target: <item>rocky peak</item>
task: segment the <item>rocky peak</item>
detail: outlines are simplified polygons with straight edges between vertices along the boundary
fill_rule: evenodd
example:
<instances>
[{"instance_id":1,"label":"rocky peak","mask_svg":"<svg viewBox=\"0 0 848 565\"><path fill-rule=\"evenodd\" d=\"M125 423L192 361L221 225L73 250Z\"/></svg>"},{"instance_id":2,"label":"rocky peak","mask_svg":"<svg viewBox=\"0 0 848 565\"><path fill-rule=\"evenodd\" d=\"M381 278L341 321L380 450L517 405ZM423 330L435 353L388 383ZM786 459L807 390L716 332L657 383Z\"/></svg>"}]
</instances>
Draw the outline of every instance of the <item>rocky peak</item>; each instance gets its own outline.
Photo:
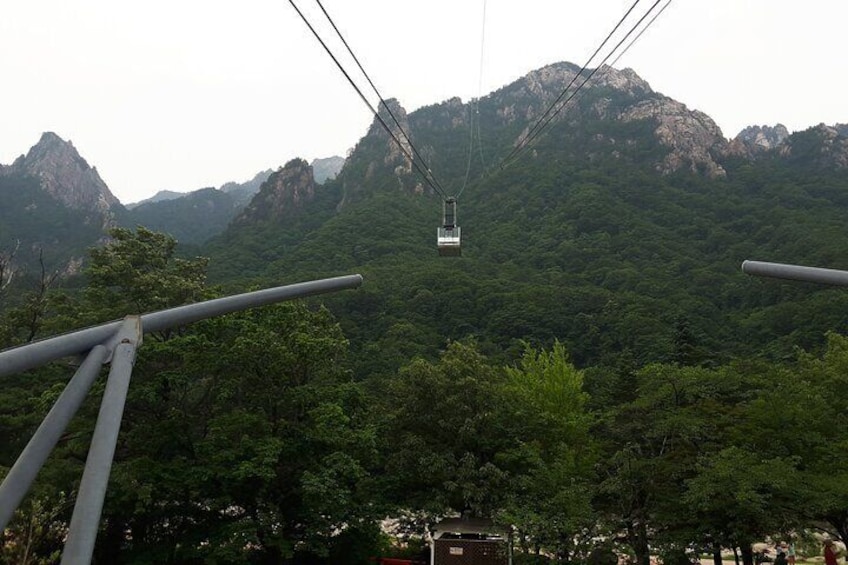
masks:
<instances>
[{"instance_id":1,"label":"rocky peak","mask_svg":"<svg viewBox=\"0 0 848 565\"><path fill-rule=\"evenodd\" d=\"M623 109L616 118L624 122L649 119L657 123L653 133L660 143L671 150L655 167L659 172L666 174L683 169L688 169L693 172L702 172L711 178L726 176L726 171L715 159L727 152L727 142L720 129L710 117L697 110L691 110L681 103L660 94L639 101Z\"/></svg>"},{"instance_id":2,"label":"rocky peak","mask_svg":"<svg viewBox=\"0 0 848 565\"><path fill-rule=\"evenodd\" d=\"M270 175L248 205L236 219L233 223L240 224L268 221L276 221L287 217L313 199L315 195L315 182L312 167L303 159L297 158L289 161L286 165Z\"/></svg>"},{"instance_id":3,"label":"rocky peak","mask_svg":"<svg viewBox=\"0 0 848 565\"><path fill-rule=\"evenodd\" d=\"M764 125L762 126L749 126L742 130L733 140L730 145L729 152L732 154L744 155L750 158L767 151L773 150L784 143L789 136L787 128L782 124L778 124L773 127Z\"/></svg>"},{"instance_id":4,"label":"rocky peak","mask_svg":"<svg viewBox=\"0 0 848 565\"><path fill-rule=\"evenodd\" d=\"M663 174L685 169L719 178L727 174L718 161L726 152L727 142L715 122L704 113L689 109L684 105L658 93L632 69L617 69L603 65L587 82L578 96L560 111L551 123L562 122L575 123L588 120L631 122L645 120L653 121L655 140L670 151L654 167ZM496 114L505 125L515 122L528 124L512 143L516 145L526 138L530 130L565 90L567 94L579 87L592 71L588 70L578 76L581 68L571 63L561 62L535 70L512 84L492 94L490 98L496 105ZM636 140L604 138L611 148L628 144Z\"/></svg>"},{"instance_id":5,"label":"rocky peak","mask_svg":"<svg viewBox=\"0 0 848 565\"><path fill-rule=\"evenodd\" d=\"M335 178L344 165L345 159L339 156L333 156L331 157L314 159L311 163L313 170L316 183L324 183L326 180Z\"/></svg>"},{"instance_id":6,"label":"rocky peak","mask_svg":"<svg viewBox=\"0 0 848 565\"><path fill-rule=\"evenodd\" d=\"M400 104L396 98L386 99L386 106L380 105L378 113L379 118L375 117L368 131L369 136L373 135L385 141L387 150L384 160L385 165L395 165L395 175L408 174L412 172L412 162L408 157L413 155L412 147L404 132L411 136L407 112ZM380 120L388 126L395 139L386 130ZM397 142L401 143L399 147Z\"/></svg>"},{"instance_id":7,"label":"rocky peak","mask_svg":"<svg viewBox=\"0 0 848 565\"><path fill-rule=\"evenodd\" d=\"M838 124L831 126L822 123L804 131L793 133L779 149L780 155L793 160L801 160L817 166L841 168L848 168L848 125Z\"/></svg>"},{"instance_id":8,"label":"rocky peak","mask_svg":"<svg viewBox=\"0 0 848 565\"><path fill-rule=\"evenodd\" d=\"M11 174L31 176L39 179L42 189L71 208L95 212L104 217L104 223L108 223L113 207L120 205L119 201L111 192L94 167L89 166L70 141L65 141L53 132L45 132L36 145L32 147L26 155L22 155L10 166L3 169L1 174Z\"/></svg>"},{"instance_id":9,"label":"rocky peak","mask_svg":"<svg viewBox=\"0 0 848 565\"><path fill-rule=\"evenodd\" d=\"M244 208L250 201L254 195L258 193L263 183L274 173L274 169L267 169L258 173L250 180L243 183L229 182L222 185L219 190L230 195L234 200L236 208Z\"/></svg>"}]
</instances>

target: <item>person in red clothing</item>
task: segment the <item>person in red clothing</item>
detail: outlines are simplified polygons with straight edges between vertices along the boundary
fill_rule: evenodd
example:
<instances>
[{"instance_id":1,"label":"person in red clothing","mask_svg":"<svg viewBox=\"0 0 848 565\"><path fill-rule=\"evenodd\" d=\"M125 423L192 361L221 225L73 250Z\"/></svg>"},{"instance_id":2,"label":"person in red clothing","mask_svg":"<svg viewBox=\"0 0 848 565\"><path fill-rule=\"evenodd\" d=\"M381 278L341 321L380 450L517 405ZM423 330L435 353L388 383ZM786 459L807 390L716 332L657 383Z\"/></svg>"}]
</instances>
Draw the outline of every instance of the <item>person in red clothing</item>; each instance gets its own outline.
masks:
<instances>
[{"instance_id":1,"label":"person in red clothing","mask_svg":"<svg viewBox=\"0 0 848 565\"><path fill-rule=\"evenodd\" d=\"M833 540L827 537L824 541L824 552L825 565L837 565L837 550L833 543Z\"/></svg>"}]
</instances>

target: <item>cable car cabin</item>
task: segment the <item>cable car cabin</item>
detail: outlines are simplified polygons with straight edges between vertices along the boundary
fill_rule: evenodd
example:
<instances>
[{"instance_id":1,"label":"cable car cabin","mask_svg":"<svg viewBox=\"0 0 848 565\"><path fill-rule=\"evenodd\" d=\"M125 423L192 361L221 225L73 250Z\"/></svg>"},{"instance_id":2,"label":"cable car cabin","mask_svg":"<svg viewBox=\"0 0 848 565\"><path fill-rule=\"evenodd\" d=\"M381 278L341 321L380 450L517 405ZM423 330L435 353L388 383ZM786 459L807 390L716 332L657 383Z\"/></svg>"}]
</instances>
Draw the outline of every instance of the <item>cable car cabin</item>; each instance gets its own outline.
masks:
<instances>
[{"instance_id":1,"label":"cable car cabin","mask_svg":"<svg viewBox=\"0 0 848 565\"><path fill-rule=\"evenodd\" d=\"M461 234L460 227L456 225L456 201L453 197L443 201L443 222L441 227L437 228L437 245L439 256L461 256Z\"/></svg>"}]
</instances>

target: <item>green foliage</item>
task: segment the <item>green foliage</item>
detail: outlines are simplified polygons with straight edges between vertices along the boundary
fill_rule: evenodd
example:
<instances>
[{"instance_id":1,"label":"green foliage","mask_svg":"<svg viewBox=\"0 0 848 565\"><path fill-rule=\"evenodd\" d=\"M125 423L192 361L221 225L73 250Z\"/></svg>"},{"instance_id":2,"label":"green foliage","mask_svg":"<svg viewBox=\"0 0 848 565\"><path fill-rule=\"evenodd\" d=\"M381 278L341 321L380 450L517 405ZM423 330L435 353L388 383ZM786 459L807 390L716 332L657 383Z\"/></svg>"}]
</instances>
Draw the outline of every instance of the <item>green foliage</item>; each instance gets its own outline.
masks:
<instances>
[{"instance_id":1,"label":"green foliage","mask_svg":"<svg viewBox=\"0 0 848 565\"><path fill-rule=\"evenodd\" d=\"M498 432L501 426L496 408L498 387L502 381L502 374L488 364L472 344L451 343L437 365L419 358L403 368L396 378L386 383L387 391L384 409L389 415L383 440L386 451L386 489L401 508L421 509L434 517L458 511L481 516L491 515L506 495L507 470L498 465L497 458L499 452L507 447L507 438Z\"/></svg>"},{"instance_id":2,"label":"green foliage","mask_svg":"<svg viewBox=\"0 0 848 565\"><path fill-rule=\"evenodd\" d=\"M597 89L578 100L533 148L505 169L485 167L507 154L527 122L503 110L534 98L527 90L501 91L479 105L484 147L471 160L471 181L465 185L470 107L452 100L410 114L413 133L450 193L465 186L458 212L464 236L462 259L437 258L432 239L440 202L386 154L387 140L372 132L361 140L339 177L317 190L315 199L275 221L235 224L207 245L212 279L238 291L259 281L279 284L357 271L366 275L363 290L326 297L327 309L292 303L210 320L145 343L136 367L96 552L101 563L193 562L360 563L385 546L379 519L411 513L420 526L446 514L490 516L516 528L521 561L603 562L597 539L647 565L652 553L683 562L687 548L742 547L767 535L819 524L848 539L848 477L842 472L848 422L848 340L830 332L848 333L844 313L848 300L842 291L741 277L737 267L745 257L841 268L848 258L841 242L848 191L845 175L820 160L815 130L794 138L792 159L725 160L726 178L711 179L687 172L658 176L653 168L669 151L654 140L655 122L585 119L598 104L613 113L638 100L630 95ZM4 344L22 343L49 331L164 308L207 297L205 260L181 258L172 235L119 228L106 246L92 251L84 292L6 292L0 334ZM55 371L5 379L0 398L3 467L7 469L62 386ZM94 401L85 405L36 488L32 515L50 514L43 524L67 523L61 492L73 492L96 411ZM33 203L32 182L17 178L10 197ZM76 234L67 234L56 253L76 247ZM46 215L60 224L74 219L48 207ZM0 243L18 237L0 221ZM44 541L37 556L48 560L55 547Z\"/></svg>"},{"instance_id":3,"label":"green foliage","mask_svg":"<svg viewBox=\"0 0 848 565\"><path fill-rule=\"evenodd\" d=\"M0 534L0 562L19 565L49 565L57 562L61 555L62 542L67 535L66 525L60 518L60 513L67 504L63 494L55 501L37 498L29 501L24 508L17 511L11 526Z\"/></svg>"},{"instance_id":4,"label":"green foliage","mask_svg":"<svg viewBox=\"0 0 848 565\"><path fill-rule=\"evenodd\" d=\"M805 503L803 499L792 495L802 491L796 483L795 461L779 458L764 459L761 455L730 446L704 460L697 476L688 481L685 500L698 514L712 517L713 535L726 545L744 546L764 538L769 533L784 531L787 526L784 509L795 508Z\"/></svg>"},{"instance_id":5,"label":"green foliage","mask_svg":"<svg viewBox=\"0 0 848 565\"><path fill-rule=\"evenodd\" d=\"M182 244L202 244L212 237L223 232L238 210L235 200L230 194L211 188L206 188L191 193L176 199L142 204L129 211L122 219L122 225L133 226L141 225L153 231L167 233Z\"/></svg>"},{"instance_id":6,"label":"green foliage","mask_svg":"<svg viewBox=\"0 0 848 565\"><path fill-rule=\"evenodd\" d=\"M357 529L367 532L374 518L367 489L376 441L365 410L367 405L359 386L351 383L344 367L346 342L325 310L312 311L305 306L288 303L199 323L190 333L144 346L137 367L123 425L122 457L115 463L105 519L117 521L133 533L131 540L120 541L122 555L130 557L167 553L179 559L242 561L253 559L292 559L299 555L327 556L332 552L340 530Z\"/></svg>"},{"instance_id":7,"label":"green foliage","mask_svg":"<svg viewBox=\"0 0 848 565\"><path fill-rule=\"evenodd\" d=\"M509 499L499 514L501 521L516 527L521 540L529 539L564 561L588 559L599 526L591 504L596 456L592 440L589 436L590 419L585 407L587 398L582 386L583 375L570 363L565 349L558 341L550 351L539 351L527 347L518 367L507 369L508 380L503 389L504 410L508 416L504 425L512 437L512 446L501 457L513 471ZM530 550L523 542L524 551Z\"/></svg>"},{"instance_id":8,"label":"green foliage","mask_svg":"<svg viewBox=\"0 0 848 565\"><path fill-rule=\"evenodd\" d=\"M48 273L63 269L73 260L80 260L89 246L94 245L103 235L102 225L103 219L99 215L69 208L41 189L39 179L0 174L0 250L20 244L15 257L16 277L23 288L27 287L33 277L38 277L43 263Z\"/></svg>"},{"instance_id":9,"label":"green foliage","mask_svg":"<svg viewBox=\"0 0 848 565\"><path fill-rule=\"evenodd\" d=\"M90 261L85 271L89 284L87 295L90 304L100 308L98 319L103 320L159 310L195 301L201 297L206 277L206 258L188 260L175 257L176 240L169 235L152 231L140 226L135 232L124 228L115 228L110 231L112 241L102 248L91 248Z\"/></svg>"}]
</instances>

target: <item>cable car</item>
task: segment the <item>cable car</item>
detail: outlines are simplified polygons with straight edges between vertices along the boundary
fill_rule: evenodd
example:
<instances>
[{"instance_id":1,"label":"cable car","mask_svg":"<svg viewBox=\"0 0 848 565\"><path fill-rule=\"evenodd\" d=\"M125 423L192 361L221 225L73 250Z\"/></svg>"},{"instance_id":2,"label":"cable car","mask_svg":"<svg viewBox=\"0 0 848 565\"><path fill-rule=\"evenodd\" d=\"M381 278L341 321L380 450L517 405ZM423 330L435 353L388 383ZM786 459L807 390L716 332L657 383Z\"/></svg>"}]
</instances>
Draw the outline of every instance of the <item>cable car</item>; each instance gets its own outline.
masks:
<instances>
[{"instance_id":1,"label":"cable car","mask_svg":"<svg viewBox=\"0 0 848 565\"><path fill-rule=\"evenodd\" d=\"M437 245L439 256L461 256L461 250L460 228L456 223L456 198L449 198L443 201L443 219L442 226L437 228Z\"/></svg>"}]
</instances>

